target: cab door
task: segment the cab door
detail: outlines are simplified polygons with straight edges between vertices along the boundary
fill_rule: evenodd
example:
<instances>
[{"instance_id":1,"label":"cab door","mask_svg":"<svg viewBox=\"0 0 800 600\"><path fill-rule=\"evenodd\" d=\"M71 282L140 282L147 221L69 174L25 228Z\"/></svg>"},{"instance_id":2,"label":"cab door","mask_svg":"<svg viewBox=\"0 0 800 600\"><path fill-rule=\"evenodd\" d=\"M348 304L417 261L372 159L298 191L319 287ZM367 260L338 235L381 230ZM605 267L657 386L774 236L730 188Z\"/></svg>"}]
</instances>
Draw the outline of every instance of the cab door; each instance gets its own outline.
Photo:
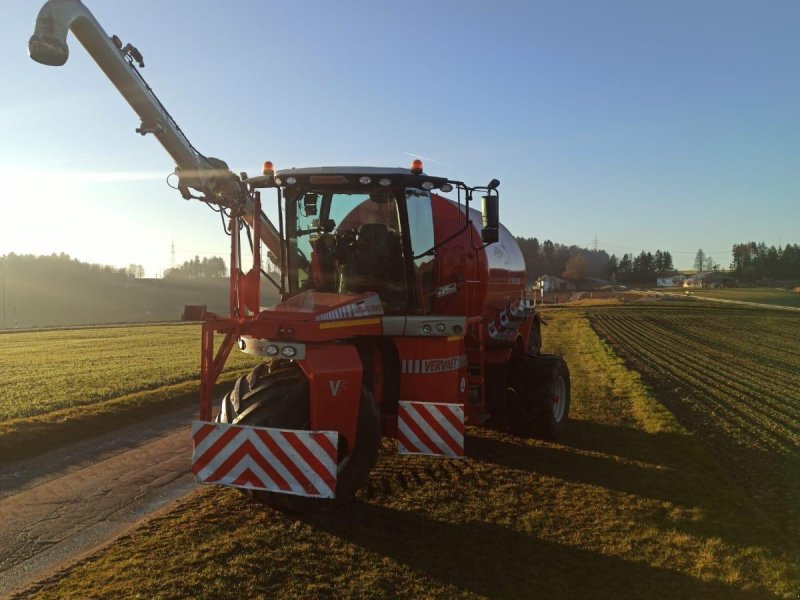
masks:
<instances>
[{"instance_id":1,"label":"cab door","mask_svg":"<svg viewBox=\"0 0 800 600\"><path fill-rule=\"evenodd\" d=\"M414 280L412 284L415 288L416 296L419 300L419 308L424 315L432 312L435 293L435 255L426 253L434 248L435 241L431 197L428 191L412 188L406 188L406 201L414 274Z\"/></svg>"}]
</instances>

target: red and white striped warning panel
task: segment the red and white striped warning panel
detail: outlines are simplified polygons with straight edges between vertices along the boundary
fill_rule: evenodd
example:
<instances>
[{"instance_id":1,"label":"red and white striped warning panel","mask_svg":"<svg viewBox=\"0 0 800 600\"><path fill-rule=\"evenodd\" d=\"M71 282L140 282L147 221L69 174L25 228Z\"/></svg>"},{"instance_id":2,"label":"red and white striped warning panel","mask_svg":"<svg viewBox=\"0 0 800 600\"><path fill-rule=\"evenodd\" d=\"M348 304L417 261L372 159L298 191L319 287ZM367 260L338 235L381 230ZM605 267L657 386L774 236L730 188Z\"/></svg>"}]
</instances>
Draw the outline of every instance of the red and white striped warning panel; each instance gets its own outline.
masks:
<instances>
[{"instance_id":1,"label":"red and white striped warning panel","mask_svg":"<svg viewBox=\"0 0 800 600\"><path fill-rule=\"evenodd\" d=\"M454 457L464 457L464 410L462 404L400 401L398 409L398 449L399 453Z\"/></svg>"},{"instance_id":2,"label":"red and white striped warning panel","mask_svg":"<svg viewBox=\"0 0 800 600\"><path fill-rule=\"evenodd\" d=\"M199 483L214 483L255 490L263 490L311 497L334 498L337 478L337 455L338 433L331 431L288 430L194 421L192 427L194 449L191 469Z\"/></svg>"}]
</instances>

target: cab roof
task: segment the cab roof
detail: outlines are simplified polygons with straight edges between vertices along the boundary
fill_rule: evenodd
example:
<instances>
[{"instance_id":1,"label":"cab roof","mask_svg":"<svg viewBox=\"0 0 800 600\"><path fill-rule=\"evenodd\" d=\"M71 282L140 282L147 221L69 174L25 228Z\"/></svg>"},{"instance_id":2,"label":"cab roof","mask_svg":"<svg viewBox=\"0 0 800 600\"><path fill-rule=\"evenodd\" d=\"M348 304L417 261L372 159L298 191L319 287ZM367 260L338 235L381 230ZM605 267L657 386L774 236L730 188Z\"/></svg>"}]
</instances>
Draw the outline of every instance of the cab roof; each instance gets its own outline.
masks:
<instances>
[{"instance_id":1,"label":"cab roof","mask_svg":"<svg viewBox=\"0 0 800 600\"><path fill-rule=\"evenodd\" d=\"M356 186L365 185L360 181L360 177L368 177L372 178L371 185L377 184L379 179L386 178L391 179L391 188L400 185L411 187L422 187L422 183L429 182L424 189L432 189L439 188L448 182L447 178L428 175L424 173L416 173L406 168L375 167L363 166L325 166L321 167L312 167L294 168L277 170L272 174L249 178L247 182L251 189L301 184L303 187L323 185L328 186ZM289 178L294 178L295 182L289 183Z\"/></svg>"}]
</instances>

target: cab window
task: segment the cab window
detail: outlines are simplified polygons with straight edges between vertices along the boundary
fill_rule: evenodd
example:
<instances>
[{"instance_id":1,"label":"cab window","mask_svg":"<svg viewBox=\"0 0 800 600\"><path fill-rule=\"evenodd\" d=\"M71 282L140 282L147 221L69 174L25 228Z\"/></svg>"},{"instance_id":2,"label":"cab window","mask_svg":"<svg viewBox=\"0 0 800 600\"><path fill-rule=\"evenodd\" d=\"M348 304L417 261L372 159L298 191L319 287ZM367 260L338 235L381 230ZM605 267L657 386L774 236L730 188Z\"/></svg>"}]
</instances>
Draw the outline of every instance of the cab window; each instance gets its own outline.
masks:
<instances>
[{"instance_id":1,"label":"cab window","mask_svg":"<svg viewBox=\"0 0 800 600\"><path fill-rule=\"evenodd\" d=\"M424 254L433 249L435 242L431 198L430 193L419 189L410 188L405 191L409 225L409 232L413 256L415 281L419 297L423 300L422 305L424 312L430 311L432 304L433 280L433 254Z\"/></svg>"}]
</instances>

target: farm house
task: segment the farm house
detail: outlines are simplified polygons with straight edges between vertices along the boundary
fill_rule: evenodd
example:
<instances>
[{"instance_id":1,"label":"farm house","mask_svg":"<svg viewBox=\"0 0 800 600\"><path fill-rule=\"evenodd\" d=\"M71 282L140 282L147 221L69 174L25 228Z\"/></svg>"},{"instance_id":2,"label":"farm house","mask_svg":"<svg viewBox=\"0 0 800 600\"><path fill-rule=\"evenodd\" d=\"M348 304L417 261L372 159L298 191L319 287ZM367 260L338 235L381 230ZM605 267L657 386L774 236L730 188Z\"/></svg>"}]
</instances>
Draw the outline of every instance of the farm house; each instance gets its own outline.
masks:
<instances>
[{"instance_id":1,"label":"farm house","mask_svg":"<svg viewBox=\"0 0 800 600\"><path fill-rule=\"evenodd\" d=\"M671 276L657 278L657 287L678 287L682 286L687 276L680 274Z\"/></svg>"},{"instance_id":2,"label":"farm house","mask_svg":"<svg viewBox=\"0 0 800 600\"><path fill-rule=\"evenodd\" d=\"M700 272L693 276L686 278L683 282L683 287L688 288L708 288L731 287L736 287L738 283L736 279L727 274L716 271L709 271L705 272Z\"/></svg>"},{"instance_id":3,"label":"farm house","mask_svg":"<svg viewBox=\"0 0 800 600\"><path fill-rule=\"evenodd\" d=\"M544 292L567 291L573 291L577 288L574 283L565 279L550 275L543 275L536 280L536 286Z\"/></svg>"}]
</instances>

